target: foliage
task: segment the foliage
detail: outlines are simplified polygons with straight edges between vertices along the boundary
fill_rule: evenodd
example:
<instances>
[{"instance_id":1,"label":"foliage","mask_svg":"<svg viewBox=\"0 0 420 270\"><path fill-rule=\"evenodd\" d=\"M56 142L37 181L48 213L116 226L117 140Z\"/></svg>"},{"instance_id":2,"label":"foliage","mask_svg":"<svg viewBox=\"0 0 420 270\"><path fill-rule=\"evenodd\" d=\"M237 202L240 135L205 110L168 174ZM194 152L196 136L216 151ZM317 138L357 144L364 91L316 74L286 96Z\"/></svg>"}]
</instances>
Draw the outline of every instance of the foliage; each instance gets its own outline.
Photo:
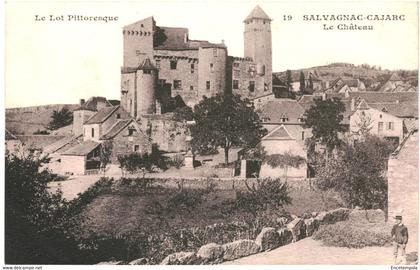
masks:
<instances>
[{"instance_id":1,"label":"foliage","mask_svg":"<svg viewBox=\"0 0 420 270\"><path fill-rule=\"evenodd\" d=\"M358 135L364 138L369 135L373 127L373 120L372 120L370 115L369 114L365 114L363 111L360 113L358 113L358 120L355 122L357 130L352 132L356 135Z\"/></svg>"},{"instance_id":2,"label":"foliage","mask_svg":"<svg viewBox=\"0 0 420 270\"><path fill-rule=\"evenodd\" d=\"M173 120L176 121L180 122L185 121L192 121L194 116L193 113L193 109L192 111L191 107L185 106L183 107L179 107L174 110L174 115Z\"/></svg>"},{"instance_id":3,"label":"foliage","mask_svg":"<svg viewBox=\"0 0 420 270\"><path fill-rule=\"evenodd\" d=\"M257 211L270 209L275 208L273 209L283 210L283 206L291 203L292 199L289 195L288 187L287 183L283 183L280 179L276 178L268 178L260 179L256 178L256 183L251 186L246 182L247 191L243 192L239 191L237 193L237 201L236 203L239 208L244 208L250 211L251 213L256 214Z\"/></svg>"},{"instance_id":4,"label":"foliage","mask_svg":"<svg viewBox=\"0 0 420 270\"><path fill-rule=\"evenodd\" d=\"M170 167L174 167L178 169L182 167L184 164L184 157L181 155L175 155L174 157L168 160L167 161L167 165Z\"/></svg>"},{"instance_id":5,"label":"foliage","mask_svg":"<svg viewBox=\"0 0 420 270\"><path fill-rule=\"evenodd\" d=\"M340 145L341 142L339 138L338 134L345 131L345 129L341 124L343 117L343 112L345 111L345 107L343 103L337 97L336 98L324 100L320 99L315 99L315 104L305 112L304 117L305 120L304 125L305 128L311 128L313 134L312 138L315 142L326 146L327 153L332 151L335 147Z\"/></svg>"},{"instance_id":6,"label":"foliage","mask_svg":"<svg viewBox=\"0 0 420 270\"><path fill-rule=\"evenodd\" d=\"M361 248L369 246L386 246L391 244L392 240L390 235L391 227L392 225L384 222L374 223L364 222L359 220L355 222L356 221L346 220L348 221L343 221L332 224L322 226L316 231L312 237L316 240L321 240L324 245L329 246L353 248Z\"/></svg>"},{"instance_id":7,"label":"foliage","mask_svg":"<svg viewBox=\"0 0 420 270\"><path fill-rule=\"evenodd\" d=\"M86 258L79 250L75 241L68 232L70 226L67 214L68 205L67 201L63 200L61 191L54 193L49 193L47 183L52 177L47 170L40 169L46 160L31 152L21 156L7 155L5 160L5 259L7 264L63 264L86 263Z\"/></svg>"},{"instance_id":8,"label":"foliage","mask_svg":"<svg viewBox=\"0 0 420 270\"><path fill-rule=\"evenodd\" d=\"M286 85L288 89L288 91L290 91L292 86L292 75L291 70L287 70L286 73Z\"/></svg>"},{"instance_id":9,"label":"foliage","mask_svg":"<svg viewBox=\"0 0 420 270\"><path fill-rule=\"evenodd\" d=\"M140 172L143 174L143 178L145 178L146 173L150 173L154 171L155 167L162 169L167 169L167 163L166 159L159 150L156 144L152 144L152 153L146 153L140 154L142 153L135 152L125 155L119 155L117 158L121 168L128 171L131 174Z\"/></svg>"},{"instance_id":10,"label":"foliage","mask_svg":"<svg viewBox=\"0 0 420 270\"><path fill-rule=\"evenodd\" d=\"M197 150L201 153L220 147L224 149L225 153L225 163L228 164L228 151L233 147L243 147L256 145L261 137L265 135L267 131L263 127L258 115L255 111L250 101L247 99L242 100L239 95L219 95L209 98L205 98L198 104L194 108L193 118L197 124L191 127L193 149Z\"/></svg>"},{"instance_id":11,"label":"foliage","mask_svg":"<svg viewBox=\"0 0 420 270\"><path fill-rule=\"evenodd\" d=\"M52 116L51 115L51 120L48 125L49 129L54 130L72 124L73 120L73 114L70 110L66 108L62 108L61 110L54 110Z\"/></svg>"},{"instance_id":12,"label":"foliage","mask_svg":"<svg viewBox=\"0 0 420 270\"><path fill-rule=\"evenodd\" d=\"M100 151L100 166L103 170L105 174L105 169L108 163L109 164L111 161L111 157L112 153L113 145L112 141L108 140L109 141L105 141L101 144Z\"/></svg>"},{"instance_id":13,"label":"foliage","mask_svg":"<svg viewBox=\"0 0 420 270\"><path fill-rule=\"evenodd\" d=\"M167 39L167 37L165 33L165 30L161 28L160 27L155 25L154 27L153 38L153 47L157 47L163 44Z\"/></svg>"},{"instance_id":14,"label":"foliage","mask_svg":"<svg viewBox=\"0 0 420 270\"><path fill-rule=\"evenodd\" d=\"M273 168L283 168L285 172L285 176L287 180L287 172L289 167L298 168L303 164L305 163L305 159L302 157L298 155L294 155L289 151L283 154L277 154L267 155L265 158L265 162Z\"/></svg>"},{"instance_id":15,"label":"foliage","mask_svg":"<svg viewBox=\"0 0 420 270\"><path fill-rule=\"evenodd\" d=\"M392 145L386 141L374 136L369 136L362 142L353 145L345 144L336 158L318 168L317 175L318 180L317 184L322 190L331 189L339 192L348 205L353 206L360 206L366 209L377 208L385 209L387 195L387 183L384 175L386 168L386 163L388 158L392 151Z\"/></svg>"},{"instance_id":16,"label":"foliage","mask_svg":"<svg viewBox=\"0 0 420 270\"><path fill-rule=\"evenodd\" d=\"M305 77L303 71L301 71L300 74L300 84L299 89L300 93L304 94L302 93L304 93L306 88L305 81Z\"/></svg>"}]
</instances>

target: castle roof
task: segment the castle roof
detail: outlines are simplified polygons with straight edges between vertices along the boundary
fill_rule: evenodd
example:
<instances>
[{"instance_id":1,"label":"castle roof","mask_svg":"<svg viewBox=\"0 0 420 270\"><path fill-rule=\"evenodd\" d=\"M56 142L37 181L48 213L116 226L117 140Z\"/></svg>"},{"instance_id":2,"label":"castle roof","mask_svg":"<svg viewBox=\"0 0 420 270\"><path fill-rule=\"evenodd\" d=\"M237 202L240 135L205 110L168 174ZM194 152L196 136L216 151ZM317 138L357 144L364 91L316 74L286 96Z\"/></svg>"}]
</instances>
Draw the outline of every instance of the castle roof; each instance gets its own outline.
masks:
<instances>
[{"instance_id":1,"label":"castle roof","mask_svg":"<svg viewBox=\"0 0 420 270\"><path fill-rule=\"evenodd\" d=\"M125 120L120 120L115 123L106 133L107 134L102 135L100 139L103 140L108 140L113 138L117 135L134 120L132 119L123 119Z\"/></svg>"},{"instance_id":2,"label":"castle roof","mask_svg":"<svg viewBox=\"0 0 420 270\"><path fill-rule=\"evenodd\" d=\"M245 22L252 19L260 19L271 20L268 16L258 4L245 19L244 22Z\"/></svg>"},{"instance_id":3,"label":"castle roof","mask_svg":"<svg viewBox=\"0 0 420 270\"><path fill-rule=\"evenodd\" d=\"M140 70L156 70L156 68L151 62L149 58L146 58L143 62L138 68Z\"/></svg>"},{"instance_id":4,"label":"castle roof","mask_svg":"<svg viewBox=\"0 0 420 270\"><path fill-rule=\"evenodd\" d=\"M75 111L82 110L97 111L97 107L98 103L105 103L107 107L108 106L113 106L115 102L116 101L111 102L109 101L104 97L96 96L98 97L93 97L89 98L86 102L75 109Z\"/></svg>"}]
</instances>

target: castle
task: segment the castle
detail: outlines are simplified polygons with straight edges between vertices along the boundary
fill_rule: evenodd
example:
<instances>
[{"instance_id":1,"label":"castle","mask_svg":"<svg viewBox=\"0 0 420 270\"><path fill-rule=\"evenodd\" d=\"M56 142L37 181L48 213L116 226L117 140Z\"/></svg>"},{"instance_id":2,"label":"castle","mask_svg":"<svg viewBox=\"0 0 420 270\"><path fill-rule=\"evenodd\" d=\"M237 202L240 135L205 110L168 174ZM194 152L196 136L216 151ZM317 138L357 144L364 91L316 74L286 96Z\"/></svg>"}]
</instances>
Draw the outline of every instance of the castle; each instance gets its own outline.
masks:
<instances>
[{"instance_id":1,"label":"castle","mask_svg":"<svg viewBox=\"0 0 420 270\"><path fill-rule=\"evenodd\" d=\"M220 93L231 92L249 98L255 98L272 92L272 59L271 20L268 15L257 5L244 20L244 57L237 57L229 56L227 48L223 43L217 44L206 41L189 39L188 29L157 26L152 16L123 27L124 54L121 72L121 106L133 117L137 119L142 115L157 114L167 111L171 98L180 97L185 104L191 107L199 103L203 96L210 97Z\"/></svg>"}]
</instances>

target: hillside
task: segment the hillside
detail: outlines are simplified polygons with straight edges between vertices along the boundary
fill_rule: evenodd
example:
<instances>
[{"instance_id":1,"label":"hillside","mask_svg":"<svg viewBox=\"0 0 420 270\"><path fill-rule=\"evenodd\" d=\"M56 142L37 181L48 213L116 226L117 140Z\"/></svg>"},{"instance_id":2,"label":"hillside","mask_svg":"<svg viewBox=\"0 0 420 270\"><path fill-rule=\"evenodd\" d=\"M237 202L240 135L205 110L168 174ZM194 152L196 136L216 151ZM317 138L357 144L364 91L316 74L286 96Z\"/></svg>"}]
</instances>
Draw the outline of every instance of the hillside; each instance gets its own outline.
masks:
<instances>
[{"instance_id":1,"label":"hillside","mask_svg":"<svg viewBox=\"0 0 420 270\"><path fill-rule=\"evenodd\" d=\"M303 71L306 77L309 72L313 74L313 76L323 81L331 81L339 77L343 79L359 79L364 82L367 88L374 88L379 83L383 81L386 76L395 73L405 82L415 87L417 86L418 80L418 70L397 70L393 71L387 70L383 70L379 67L375 66L370 66L366 64L362 65L357 65L346 63L334 63L322 66L318 66L296 70L291 70L292 74L292 82L299 82L300 72ZM281 72L274 72L273 75L283 81L286 79L286 71Z\"/></svg>"},{"instance_id":2,"label":"hillside","mask_svg":"<svg viewBox=\"0 0 420 270\"><path fill-rule=\"evenodd\" d=\"M56 104L52 105L34 106L28 107L16 108L12 108L6 109L6 128L14 134L32 134L37 131L47 130L47 124L51 121L51 117L54 110L61 110L62 108L66 108L72 111L76 109L79 105L77 104Z\"/></svg>"}]
</instances>

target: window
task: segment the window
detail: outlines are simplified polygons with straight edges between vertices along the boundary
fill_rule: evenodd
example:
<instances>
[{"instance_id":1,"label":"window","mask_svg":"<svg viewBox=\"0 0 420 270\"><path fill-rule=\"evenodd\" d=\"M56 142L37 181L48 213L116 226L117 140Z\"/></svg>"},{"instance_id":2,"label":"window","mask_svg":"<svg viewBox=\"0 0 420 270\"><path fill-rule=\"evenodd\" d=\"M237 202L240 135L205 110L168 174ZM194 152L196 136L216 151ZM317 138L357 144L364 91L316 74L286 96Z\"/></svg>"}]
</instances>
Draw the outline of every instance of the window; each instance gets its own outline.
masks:
<instances>
[{"instance_id":1,"label":"window","mask_svg":"<svg viewBox=\"0 0 420 270\"><path fill-rule=\"evenodd\" d=\"M250 92L254 92L255 90L255 81L249 81L249 90Z\"/></svg>"},{"instance_id":2,"label":"window","mask_svg":"<svg viewBox=\"0 0 420 270\"><path fill-rule=\"evenodd\" d=\"M393 122L389 122L388 125L388 130L394 130L394 123Z\"/></svg>"},{"instance_id":3,"label":"window","mask_svg":"<svg viewBox=\"0 0 420 270\"><path fill-rule=\"evenodd\" d=\"M210 63L210 71L213 72L214 71L214 67L213 63Z\"/></svg>"},{"instance_id":4,"label":"window","mask_svg":"<svg viewBox=\"0 0 420 270\"><path fill-rule=\"evenodd\" d=\"M190 90L193 91L194 89L194 87L192 86L190 86Z\"/></svg>"},{"instance_id":5,"label":"window","mask_svg":"<svg viewBox=\"0 0 420 270\"><path fill-rule=\"evenodd\" d=\"M118 119L122 118L121 117L121 114L118 113L116 117Z\"/></svg>"},{"instance_id":6,"label":"window","mask_svg":"<svg viewBox=\"0 0 420 270\"><path fill-rule=\"evenodd\" d=\"M239 68L240 64L236 62L234 63L233 64L234 69L235 68Z\"/></svg>"},{"instance_id":7,"label":"window","mask_svg":"<svg viewBox=\"0 0 420 270\"><path fill-rule=\"evenodd\" d=\"M303 130L301 133L301 139L304 140L305 139L305 135Z\"/></svg>"},{"instance_id":8,"label":"window","mask_svg":"<svg viewBox=\"0 0 420 270\"><path fill-rule=\"evenodd\" d=\"M139 152L140 150L140 146L138 145L134 145L134 150L135 152Z\"/></svg>"},{"instance_id":9,"label":"window","mask_svg":"<svg viewBox=\"0 0 420 270\"><path fill-rule=\"evenodd\" d=\"M240 70L235 70L233 71L234 77L240 77Z\"/></svg>"},{"instance_id":10,"label":"window","mask_svg":"<svg viewBox=\"0 0 420 270\"><path fill-rule=\"evenodd\" d=\"M378 132L383 131L383 124L385 123L381 122L378 122Z\"/></svg>"},{"instance_id":11,"label":"window","mask_svg":"<svg viewBox=\"0 0 420 270\"><path fill-rule=\"evenodd\" d=\"M136 56L139 56L141 54L140 50L136 50Z\"/></svg>"},{"instance_id":12,"label":"window","mask_svg":"<svg viewBox=\"0 0 420 270\"><path fill-rule=\"evenodd\" d=\"M143 74L151 74L151 70L143 70Z\"/></svg>"},{"instance_id":13,"label":"window","mask_svg":"<svg viewBox=\"0 0 420 270\"><path fill-rule=\"evenodd\" d=\"M210 90L210 81L206 81L206 90Z\"/></svg>"},{"instance_id":14,"label":"window","mask_svg":"<svg viewBox=\"0 0 420 270\"><path fill-rule=\"evenodd\" d=\"M95 134L94 129L93 127L91 130L91 137L93 138Z\"/></svg>"},{"instance_id":15,"label":"window","mask_svg":"<svg viewBox=\"0 0 420 270\"><path fill-rule=\"evenodd\" d=\"M133 135L136 131L136 129L132 126L128 128L128 136L133 136Z\"/></svg>"},{"instance_id":16,"label":"window","mask_svg":"<svg viewBox=\"0 0 420 270\"><path fill-rule=\"evenodd\" d=\"M233 80L233 89L239 89L239 81L237 80Z\"/></svg>"},{"instance_id":17,"label":"window","mask_svg":"<svg viewBox=\"0 0 420 270\"><path fill-rule=\"evenodd\" d=\"M288 120L288 118L286 117L282 117L281 120L283 122L287 122Z\"/></svg>"},{"instance_id":18,"label":"window","mask_svg":"<svg viewBox=\"0 0 420 270\"><path fill-rule=\"evenodd\" d=\"M170 60L170 69L174 70L175 69L177 68L177 60Z\"/></svg>"},{"instance_id":19,"label":"window","mask_svg":"<svg viewBox=\"0 0 420 270\"><path fill-rule=\"evenodd\" d=\"M166 81L165 79L158 79L158 85L159 87L163 87L165 85Z\"/></svg>"},{"instance_id":20,"label":"window","mask_svg":"<svg viewBox=\"0 0 420 270\"><path fill-rule=\"evenodd\" d=\"M191 64L190 68L191 66L191 68L190 72L193 73L194 73L194 71L195 65L193 64Z\"/></svg>"},{"instance_id":21,"label":"window","mask_svg":"<svg viewBox=\"0 0 420 270\"><path fill-rule=\"evenodd\" d=\"M160 64L161 60L159 59L157 59L155 63L156 63L156 68L159 69L160 69Z\"/></svg>"},{"instance_id":22,"label":"window","mask_svg":"<svg viewBox=\"0 0 420 270\"><path fill-rule=\"evenodd\" d=\"M176 90L181 90L182 88L181 80L174 80L173 83L173 88Z\"/></svg>"}]
</instances>

